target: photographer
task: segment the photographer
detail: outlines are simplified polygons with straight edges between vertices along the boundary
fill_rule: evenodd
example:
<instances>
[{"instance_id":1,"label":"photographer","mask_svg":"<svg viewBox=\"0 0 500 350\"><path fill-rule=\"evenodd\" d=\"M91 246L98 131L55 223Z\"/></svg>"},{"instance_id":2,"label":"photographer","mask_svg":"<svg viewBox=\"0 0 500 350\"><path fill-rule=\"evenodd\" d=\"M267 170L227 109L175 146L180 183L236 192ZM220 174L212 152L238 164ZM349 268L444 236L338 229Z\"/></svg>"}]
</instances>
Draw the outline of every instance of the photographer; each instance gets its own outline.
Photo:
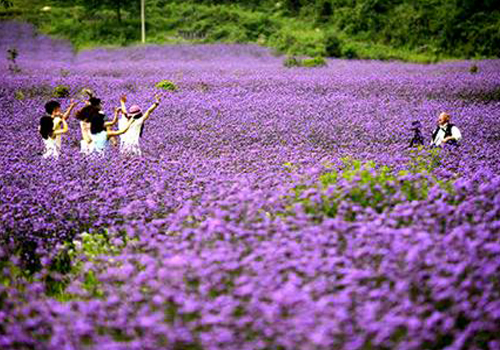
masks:
<instances>
[{"instance_id":1,"label":"photographer","mask_svg":"<svg viewBox=\"0 0 500 350\"><path fill-rule=\"evenodd\" d=\"M438 125L432 134L431 146L436 147L441 147L447 144L454 145L458 145L458 143L462 138L461 132L455 125L450 122L451 117L448 113L442 112L438 118Z\"/></svg>"}]
</instances>

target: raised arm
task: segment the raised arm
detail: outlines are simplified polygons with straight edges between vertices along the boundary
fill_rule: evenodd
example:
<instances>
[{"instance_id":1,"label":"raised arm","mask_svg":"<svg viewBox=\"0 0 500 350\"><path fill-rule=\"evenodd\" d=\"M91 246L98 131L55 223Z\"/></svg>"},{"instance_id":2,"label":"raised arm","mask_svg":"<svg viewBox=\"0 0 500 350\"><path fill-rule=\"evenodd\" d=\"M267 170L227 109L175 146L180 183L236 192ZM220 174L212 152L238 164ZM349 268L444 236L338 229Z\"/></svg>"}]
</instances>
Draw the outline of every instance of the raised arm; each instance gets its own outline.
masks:
<instances>
[{"instance_id":1,"label":"raised arm","mask_svg":"<svg viewBox=\"0 0 500 350\"><path fill-rule=\"evenodd\" d=\"M157 108L160 103L160 99L159 95L156 94L155 97L155 101L151 106L145 113L143 117L145 121L146 120L151 116L149 115Z\"/></svg>"},{"instance_id":2,"label":"raised arm","mask_svg":"<svg viewBox=\"0 0 500 350\"><path fill-rule=\"evenodd\" d=\"M107 131L108 138L114 136L118 136L127 132L130 127L134 121L134 120L132 117L129 122L126 125L124 129L118 130L111 130Z\"/></svg>"},{"instance_id":3,"label":"raised arm","mask_svg":"<svg viewBox=\"0 0 500 350\"><path fill-rule=\"evenodd\" d=\"M118 115L121 110L119 109L121 108L115 108L114 116L112 121L108 122L105 122L104 125L105 127L109 127L115 125L117 123L118 119Z\"/></svg>"},{"instance_id":4,"label":"raised arm","mask_svg":"<svg viewBox=\"0 0 500 350\"><path fill-rule=\"evenodd\" d=\"M75 106L80 102L78 101L71 100L70 103L70 105L66 111L62 116L62 118L63 120L68 118L70 115Z\"/></svg>"},{"instance_id":5,"label":"raised arm","mask_svg":"<svg viewBox=\"0 0 500 350\"><path fill-rule=\"evenodd\" d=\"M61 124L62 122L62 129L54 130L53 133L54 136L63 134L67 132L68 130L68 125L65 119L62 119Z\"/></svg>"},{"instance_id":6,"label":"raised arm","mask_svg":"<svg viewBox=\"0 0 500 350\"><path fill-rule=\"evenodd\" d=\"M120 99L121 109L122 112L125 116L127 113L126 105L125 104L127 100L126 95L122 95Z\"/></svg>"}]
</instances>

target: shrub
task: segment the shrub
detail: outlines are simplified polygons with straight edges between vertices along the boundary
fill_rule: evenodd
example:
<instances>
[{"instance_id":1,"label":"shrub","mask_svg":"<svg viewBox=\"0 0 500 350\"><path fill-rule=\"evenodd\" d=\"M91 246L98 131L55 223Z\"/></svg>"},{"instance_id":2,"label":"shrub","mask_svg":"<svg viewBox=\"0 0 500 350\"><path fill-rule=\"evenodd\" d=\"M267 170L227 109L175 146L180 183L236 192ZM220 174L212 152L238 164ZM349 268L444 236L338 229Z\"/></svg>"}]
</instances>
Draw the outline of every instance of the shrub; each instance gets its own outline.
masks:
<instances>
[{"instance_id":1,"label":"shrub","mask_svg":"<svg viewBox=\"0 0 500 350\"><path fill-rule=\"evenodd\" d=\"M55 87L53 91L53 97L62 98L68 97L70 94L70 89L68 86L64 85L59 85Z\"/></svg>"},{"instance_id":2,"label":"shrub","mask_svg":"<svg viewBox=\"0 0 500 350\"><path fill-rule=\"evenodd\" d=\"M25 99L25 95L22 90L16 90L15 93L15 99L19 100L23 100Z\"/></svg>"},{"instance_id":3,"label":"shrub","mask_svg":"<svg viewBox=\"0 0 500 350\"><path fill-rule=\"evenodd\" d=\"M326 60L322 57L314 57L316 58L303 59L301 62L301 66L306 67L322 67L327 65L327 64Z\"/></svg>"},{"instance_id":4,"label":"shrub","mask_svg":"<svg viewBox=\"0 0 500 350\"><path fill-rule=\"evenodd\" d=\"M352 45L347 44L342 47L342 52L341 56L350 59L354 59L359 58L359 55L356 49L353 45Z\"/></svg>"},{"instance_id":5,"label":"shrub","mask_svg":"<svg viewBox=\"0 0 500 350\"><path fill-rule=\"evenodd\" d=\"M363 162L346 158L342 159L344 165L341 169L327 172L320 176L318 184L311 186L297 185L292 196L292 203L299 203L303 205L307 213L316 217L340 217L348 221L354 221L359 214L391 212L395 205L406 202L427 200L431 188L436 187L449 192L453 187L451 181L439 181L428 171L435 168L439 153L432 153L413 156L409 171L401 171L397 172L386 166L379 167L373 162ZM285 169L291 169L291 165L287 164Z\"/></svg>"},{"instance_id":6,"label":"shrub","mask_svg":"<svg viewBox=\"0 0 500 350\"><path fill-rule=\"evenodd\" d=\"M326 55L329 57L341 57L342 55L342 42L337 36L335 33L330 32L325 34L325 47Z\"/></svg>"},{"instance_id":7,"label":"shrub","mask_svg":"<svg viewBox=\"0 0 500 350\"><path fill-rule=\"evenodd\" d=\"M167 80L163 80L154 85L156 88L169 91L174 91L178 90L178 88L176 84L171 81Z\"/></svg>"},{"instance_id":8,"label":"shrub","mask_svg":"<svg viewBox=\"0 0 500 350\"><path fill-rule=\"evenodd\" d=\"M436 148L426 149L421 146L418 148L410 151L410 161L408 165L409 171L413 173L430 173L437 169L438 167L442 165L441 152L441 148Z\"/></svg>"},{"instance_id":9,"label":"shrub","mask_svg":"<svg viewBox=\"0 0 500 350\"><path fill-rule=\"evenodd\" d=\"M473 74L478 73L479 71L479 70L478 66L474 64L475 65L473 65L469 68L469 72Z\"/></svg>"},{"instance_id":10,"label":"shrub","mask_svg":"<svg viewBox=\"0 0 500 350\"><path fill-rule=\"evenodd\" d=\"M29 87L24 87L19 89L14 92L14 97L19 100L22 100L26 98L37 98L35 97L49 98L52 96L52 92L53 92L51 87L45 84L40 84L42 85L37 85Z\"/></svg>"},{"instance_id":11,"label":"shrub","mask_svg":"<svg viewBox=\"0 0 500 350\"><path fill-rule=\"evenodd\" d=\"M286 60L283 61L283 65L288 68L293 67L298 67L301 65L299 60L295 57L294 56L290 56L284 59Z\"/></svg>"},{"instance_id":12,"label":"shrub","mask_svg":"<svg viewBox=\"0 0 500 350\"><path fill-rule=\"evenodd\" d=\"M327 64L326 60L324 58L320 57L302 59L302 60L297 58L293 56L289 57L288 57L283 61L283 65L288 68L295 67L319 67L326 66Z\"/></svg>"}]
</instances>

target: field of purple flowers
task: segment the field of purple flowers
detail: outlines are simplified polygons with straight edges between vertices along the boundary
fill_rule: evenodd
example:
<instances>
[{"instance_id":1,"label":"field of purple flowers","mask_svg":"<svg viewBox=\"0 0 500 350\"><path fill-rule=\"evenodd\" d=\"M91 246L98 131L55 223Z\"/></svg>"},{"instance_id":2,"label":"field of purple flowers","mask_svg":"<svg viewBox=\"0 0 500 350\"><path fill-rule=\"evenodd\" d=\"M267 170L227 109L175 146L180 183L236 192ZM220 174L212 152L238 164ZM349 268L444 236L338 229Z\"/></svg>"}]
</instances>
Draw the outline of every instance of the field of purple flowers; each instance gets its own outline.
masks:
<instances>
[{"instance_id":1,"label":"field of purple flowers","mask_svg":"<svg viewBox=\"0 0 500 350\"><path fill-rule=\"evenodd\" d=\"M104 349L279 350L500 349L500 61L454 62L426 65L371 61L328 60L327 68L284 68L281 59L258 46L212 45L96 49L75 54L67 44L37 35L25 24L0 22L0 270L0 349ZM79 153L80 129L72 115L59 160L42 159L43 143L37 130L43 107L59 84L70 87L70 96L77 97L83 88L90 88L104 100L104 109L109 117L124 93L130 102L146 107L152 102L156 83L166 78L178 85L178 92L163 92L163 102L147 122L142 140L143 157L126 157L113 150L104 157L86 157ZM427 143L440 111L449 111L464 137L459 148L408 150L412 121L420 120ZM14 71L3 53L14 46L19 53ZM65 109L69 98L59 99ZM475 63L478 73L469 71Z\"/></svg>"}]
</instances>

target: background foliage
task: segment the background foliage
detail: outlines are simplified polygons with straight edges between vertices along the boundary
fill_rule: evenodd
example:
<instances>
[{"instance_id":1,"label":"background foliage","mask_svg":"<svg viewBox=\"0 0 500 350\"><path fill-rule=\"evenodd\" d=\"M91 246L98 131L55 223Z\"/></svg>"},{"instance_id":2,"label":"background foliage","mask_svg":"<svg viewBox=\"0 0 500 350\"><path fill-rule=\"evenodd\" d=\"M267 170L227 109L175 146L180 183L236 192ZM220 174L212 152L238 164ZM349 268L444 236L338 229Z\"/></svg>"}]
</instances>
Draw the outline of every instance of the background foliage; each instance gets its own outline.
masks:
<instances>
[{"instance_id":1,"label":"background foliage","mask_svg":"<svg viewBox=\"0 0 500 350\"><path fill-rule=\"evenodd\" d=\"M432 0L316 0L312 1L298 0L271 1L267 0L234 1L228 0L196 0L186 1L146 0L148 42L161 43L192 41L212 42L216 41L257 43L275 48L278 52L293 55L387 59L398 59L431 62L446 58L473 58L498 57L500 45L500 12L493 0L452 0L448 1ZM139 0L111 0L97 1L71 0L33 1L17 0L0 11L0 18L18 18L31 21L47 33L70 39L78 49L96 45L126 45L140 41L140 17ZM41 11L46 6L51 6L50 10Z\"/></svg>"}]
</instances>

